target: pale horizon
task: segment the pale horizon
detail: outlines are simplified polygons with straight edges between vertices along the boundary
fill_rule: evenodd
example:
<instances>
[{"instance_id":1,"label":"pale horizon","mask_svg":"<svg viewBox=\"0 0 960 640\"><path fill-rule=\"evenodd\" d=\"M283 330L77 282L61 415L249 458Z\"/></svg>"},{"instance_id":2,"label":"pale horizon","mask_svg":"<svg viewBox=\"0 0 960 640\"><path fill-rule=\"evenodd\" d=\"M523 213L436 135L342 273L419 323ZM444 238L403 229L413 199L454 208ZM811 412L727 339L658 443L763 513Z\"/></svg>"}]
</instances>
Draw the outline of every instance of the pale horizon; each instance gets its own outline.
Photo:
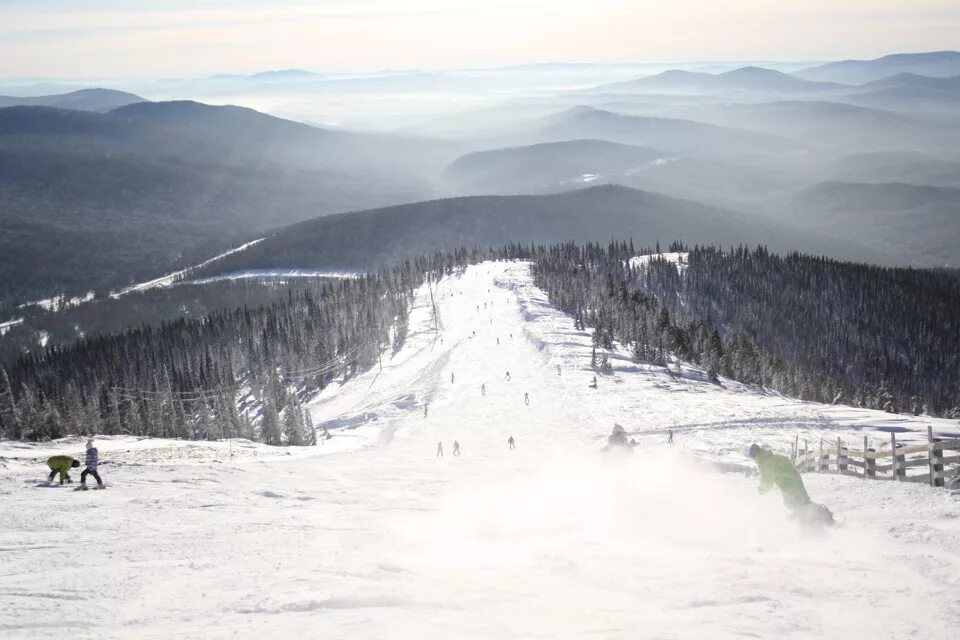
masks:
<instances>
[{"instance_id":1,"label":"pale horizon","mask_svg":"<svg viewBox=\"0 0 960 640\"><path fill-rule=\"evenodd\" d=\"M518 5L467 0L416 0L402 5L384 0L330 0L312 5L294 2L148 1L131 8L116 0L67 2L55 0L41 6L22 0L0 0L0 77L48 79L199 77L219 73L247 74L266 70L295 68L323 72L371 72L390 70L476 69L549 63L645 64L754 61L811 62L846 59L869 59L900 52L929 52L960 49L960 6L946 0L920 0L907 9L892 1L844 0L836 3L819 0L787 8L756 0L737 0L720 7L706 0L688 0L684 2L599 0L586 9L571 0L533 0Z\"/></svg>"}]
</instances>

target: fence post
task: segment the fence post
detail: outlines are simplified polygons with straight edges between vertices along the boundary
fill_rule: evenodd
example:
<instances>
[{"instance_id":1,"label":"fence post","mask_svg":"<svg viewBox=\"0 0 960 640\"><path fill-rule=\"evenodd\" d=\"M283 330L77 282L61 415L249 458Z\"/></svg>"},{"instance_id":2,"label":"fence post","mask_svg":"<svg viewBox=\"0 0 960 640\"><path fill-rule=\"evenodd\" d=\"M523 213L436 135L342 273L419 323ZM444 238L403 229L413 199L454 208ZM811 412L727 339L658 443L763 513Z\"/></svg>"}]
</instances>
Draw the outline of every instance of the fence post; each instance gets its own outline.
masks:
<instances>
[{"instance_id":1,"label":"fence post","mask_svg":"<svg viewBox=\"0 0 960 640\"><path fill-rule=\"evenodd\" d=\"M810 471L810 454L808 442L805 438L804 445L804 471Z\"/></svg>"},{"instance_id":2,"label":"fence post","mask_svg":"<svg viewBox=\"0 0 960 640\"><path fill-rule=\"evenodd\" d=\"M896 482L898 479L896 456L895 435L892 431L890 435L891 441L891 465L892 479Z\"/></svg>"},{"instance_id":3,"label":"fence post","mask_svg":"<svg viewBox=\"0 0 960 640\"><path fill-rule=\"evenodd\" d=\"M844 473L847 469L846 458L840 437L837 437L837 473L840 474Z\"/></svg>"},{"instance_id":4,"label":"fence post","mask_svg":"<svg viewBox=\"0 0 960 640\"><path fill-rule=\"evenodd\" d=\"M928 446L930 479L930 486L935 487L941 487L945 484L943 474L944 467L943 462L943 451L936 451L935 447L936 441L933 436L932 426L928 425Z\"/></svg>"},{"instance_id":5,"label":"fence post","mask_svg":"<svg viewBox=\"0 0 960 640\"><path fill-rule=\"evenodd\" d=\"M905 477L905 468L900 465L901 457L896 451L896 442L895 433L891 432L891 462L893 477L893 481L902 481ZM903 456L903 457L905 461L905 456Z\"/></svg>"},{"instance_id":6,"label":"fence post","mask_svg":"<svg viewBox=\"0 0 960 640\"><path fill-rule=\"evenodd\" d=\"M819 452L817 464L817 472L820 473L823 471L823 439L821 436L820 441Z\"/></svg>"},{"instance_id":7,"label":"fence post","mask_svg":"<svg viewBox=\"0 0 960 640\"><path fill-rule=\"evenodd\" d=\"M866 480L868 476L868 440L866 435L864 435L863 457L863 461L864 465L863 468L863 479Z\"/></svg>"}]
</instances>

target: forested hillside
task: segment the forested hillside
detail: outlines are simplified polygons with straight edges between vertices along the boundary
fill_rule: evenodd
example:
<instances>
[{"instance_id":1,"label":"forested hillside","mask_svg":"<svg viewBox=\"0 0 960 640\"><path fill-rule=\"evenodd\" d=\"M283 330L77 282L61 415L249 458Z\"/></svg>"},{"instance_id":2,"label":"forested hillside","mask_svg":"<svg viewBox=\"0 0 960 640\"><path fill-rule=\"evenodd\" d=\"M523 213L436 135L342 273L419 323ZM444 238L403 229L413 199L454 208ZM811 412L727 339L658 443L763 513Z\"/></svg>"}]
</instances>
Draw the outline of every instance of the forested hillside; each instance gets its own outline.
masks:
<instances>
[{"instance_id":1,"label":"forested hillside","mask_svg":"<svg viewBox=\"0 0 960 640\"><path fill-rule=\"evenodd\" d=\"M391 171L338 163L340 149L352 141L373 145L373 156L393 142L393 138L327 131L244 110L176 103L144 104L105 114L43 107L0 107L0 303L33 301L62 293L83 294L90 290L114 289L201 261L262 234L266 230L320 215L421 199L430 191L420 180ZM299 138L298 155L284 156L279 148L292 137ZM177 126L145 117L144 110L157 117L171 111L179 116ZM246 133L228 144L231 125Z\"/></svg>"},{"instance_id":2,"label":"forested hillside","mask_svg":"<svg viewBox=\"0 0 960 640\"><path fill-rule=\"evenodd\" d=\"M359 279L320 284L269 305L216 312L199 319L181 319L117 334L81 340L69 347L48 349L45 353L24 356L0 374L0 433L9 438L48 439L71 433L122 433L179 438L243 436L271 444L305 444L308 434L299 401L339 376L349 376L372 365L384 350L398 348L405 338L408 307L413 291L422 284L426 275L468 260L464 253L423 259Z\"/></svg>"},{"instance_id":3,"label":"forested hillside","mask_svg":"<svg viewBox=\"0 0 960 640\"><path fill-rule=\"evenodd\" d=\"M699 248L690 251L682 266L659 259L642 266L629 263L634 249L616 242L605 249L597 245L552 247L535 262L536 281L559 307L576 316L580 325L594 328L597 346L608 346L615 340L631 347L637 359L664 363L670 354L702 364L714 377L718 374L771 388L802 399L849 404L888 411L960 416L960 279L955 272L873 267L796 254L781 257L766 250Z\"/></svg>"},{"instance_id":4,"label":"forested hillside","mask_svg":"<svg viewBox=\"0 0 960 640\"><path fill-rule=\"evenodd\" d=\"M876 252L866 256L855 243L840 241L823 234L704 204L614 185L603 185L560 194L529 196L480 196L443 199L317 218L283 228L254 247L227 257L197 274L212 275L252 269L299 268L366 270L436 251L451 251L463 246L494 247L509 243L548 244L569 241L606 241L612 238L635 238L647 244L683 237L690 242L732 244L742 243L761 244L781 250L803 247L806 251L838 256L879 257Z\"/></svg>"},{"instance_id":5,"label":"forested hillside","mask_svg":"<svg viewBox=\"0 0 960 640\"><path fill-rule=\"evenodd\" d=\"M956 272L873 267L796 254L780 257L766 250L697 248L680 255L680 264L662 259L638 260L633 243L615 242L608 246L560 244L547 247L508 245L488 253L464 250L421 258L361 279L311 284L269 304L216 311L202 318L175 320L22 356L0 372L0 433L11 438L47 439L79 431L178 437L219 438L237 434L272 444L304 444L308 439L300 403L337 377L348 377L374 365L381 354L403 343L412 293L428 278L486 258L531 260L535 283L546 291L552 304L574 316L577 327L593 329L596 349L592 365L602 372L606 366L605 352L615 341L629 348L637 361L666 365L675 358L701 364L715 382L723 376L810 400L841 403L885 410L960 417L960 277Z\"/></svg>"}]
</instances>

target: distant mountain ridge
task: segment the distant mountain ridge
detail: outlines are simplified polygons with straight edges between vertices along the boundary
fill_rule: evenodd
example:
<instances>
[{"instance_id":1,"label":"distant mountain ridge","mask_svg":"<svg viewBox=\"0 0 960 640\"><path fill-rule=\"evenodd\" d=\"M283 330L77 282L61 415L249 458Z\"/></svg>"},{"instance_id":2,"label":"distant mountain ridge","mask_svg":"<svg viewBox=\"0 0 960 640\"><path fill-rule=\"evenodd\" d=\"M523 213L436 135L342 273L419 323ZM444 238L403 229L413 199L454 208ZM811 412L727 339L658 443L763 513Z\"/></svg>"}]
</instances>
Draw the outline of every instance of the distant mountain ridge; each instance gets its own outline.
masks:
<instances>
[{"instance_id":1,"label":"distant mountain ridge","mask_svg":"<svg viewBox=\"0 0 960 640\"><path fill-rule=\"evenodd\" d=\"M547 243L574 240L608 241L610 237L632 237L642 245L682 238L690 243L763 244L780 248L800 248L839 255L855 255L857 247L760 218L690 201L618 186L601 186L551 195L474 196L444 199L323 217L283 228L257 245L217 263L216 267L198 275L211 275L252 269L301 268L363 270L441 250L512 243Z\"/></svg>"},{"instance_id":2,"label":"distant mountain ridge","mask_svg":"<svg viewBox=\"0 0 960 640\"><path fill-rule=\"evenodd\" d=\"M707 92L739 91L781 93L811 93L833 91L843 88L843 84L809 81L778 71L757 67L744 67L735 70L714 74L694 71L672 70L656 75L623 82L609 84L596 88L600 91L648 90L652 91Z\"/></svg>"},{"instance_id":3,"label":"distant mountain ridge","mask_svg":"<svg viewBox=\"0 0 960 640\"><path fill-rule=\"evenodd\" d=\"M135 103L146 102L144 98L129 92L100 88L89 88L60 94L26 97L0 96L0 108L18 106L40 106L63 109L69 109L98 112L106 112L116 108Z\"/></svg>"},{"instance_id":4,"label":"distant mountain ridge","mask_svg":"<svg viewBox=\"0 0 960 640\"><path fill-rule=\"evenodd\" d=\"M757 153L778 153L802 148L802 144L777 136L682 119L626 115L589 107L578 107L529 123L526 137L531 142L556 142L583 139L595 139L661 150L668 154L681 154L702 155L707 154L730 155Z\"/></svg>"},{"instance_id":5,"label":"distant mountain ridge","mask_svg":"<svg viewBox=\"0 0 960 640\"><path fill-rule=\"evenodd\" d=\"M430 195L430 187L414 175L361 164L362 153L379 153L417 165L417 146L433 154L428 144L385 136L326 131L246 110L193 104L138 103L105 114L45 107L9 107L0 109L0 302L43 298L60 293L121 286L168 272L186 260L194 263L265 230L323 214L419 200ZM350 153L354 164L343 159Z\"/></svg>"},{"instance_id":6,"label":"distant mountain ridge","mask_svg":"<svg viewBox=\"0 0 960 640\"><path fill-rule=\"evenodd\" d=\"M794 75L803 79L820 82L837 82L858 85L900 74L913 74L932 77L948 77L960 75L960 51L941 51L940 52L895 54L871 60L849 60L833 62L799 71Z\"/></svg>"},{"instance_id":7,"label":"distant mountain ridge","mask_svg":"<svg viewBox=\"0 0 960 640\"><path fill-rule=\"evenodd\" d=\"M440 163L438 169L455 156L455 151L447 142L411 136L348 131L318 127L276 117L245 107L229 105L215 106L193 101L175 101L131 104L111 111L110 115L132 121L172 128L180 133L245 153L251 153L261 159L292 164L306 168L336 167L340 169L357 166L367 169L381 168L406 169L411 161Z\"/></svg>"},{"instance_id":8,"label":"distant mountain ridge","mask_svg":"<svg viewBox=\"0 0 960 640\"><path fill-rule=\"evenodd\" d=\"M655 161L665 154L652 149L599 140L574 140L562 142L546 143L481 151L462 156L453 162L444 172L446 187L462 193L483 194L534 193L557 189L568 184L582 185L611 173L620 174L630 169Z\"/></svg>"}]
</instances>

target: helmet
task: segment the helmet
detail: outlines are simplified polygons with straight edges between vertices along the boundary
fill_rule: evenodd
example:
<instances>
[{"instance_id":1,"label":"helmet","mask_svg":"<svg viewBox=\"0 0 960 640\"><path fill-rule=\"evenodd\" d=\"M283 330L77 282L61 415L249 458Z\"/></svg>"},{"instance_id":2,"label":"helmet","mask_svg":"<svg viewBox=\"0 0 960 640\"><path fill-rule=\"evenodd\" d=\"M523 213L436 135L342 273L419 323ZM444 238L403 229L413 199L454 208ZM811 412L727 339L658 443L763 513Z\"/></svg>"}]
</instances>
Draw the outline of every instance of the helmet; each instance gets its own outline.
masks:
<instances>
[{"instance_id":1,"label":"helmet","mask_svg":"<svg viewBox=\"0 0 960 640\"><path fill-rule=\"evenodd\" d=\"M71 463L71 467L73 468L77 468L81 465L80 464L79 460L73 459Z\"/></svg>"},{"instance_id":2,"label":"helmet","mask_svg":"<svg viewBox=\"0 0 960 640\"><path fill-rule=\"evenodd\" d=\"M755 443L750 446L748 453L748 457L755 458L760 451L761 451L761 447Z\"/></svg>"},{"instance_id":3,"label":"helmet","mask_svg":"<svg viewBox=\"0 0 960 640\"><path fill-rule=\"evenodd\" d=\"M619 424L615 423L613 427L612 433L615 434L625 434L625 431L623 427Z\"/></svg>"}]
</instances>

